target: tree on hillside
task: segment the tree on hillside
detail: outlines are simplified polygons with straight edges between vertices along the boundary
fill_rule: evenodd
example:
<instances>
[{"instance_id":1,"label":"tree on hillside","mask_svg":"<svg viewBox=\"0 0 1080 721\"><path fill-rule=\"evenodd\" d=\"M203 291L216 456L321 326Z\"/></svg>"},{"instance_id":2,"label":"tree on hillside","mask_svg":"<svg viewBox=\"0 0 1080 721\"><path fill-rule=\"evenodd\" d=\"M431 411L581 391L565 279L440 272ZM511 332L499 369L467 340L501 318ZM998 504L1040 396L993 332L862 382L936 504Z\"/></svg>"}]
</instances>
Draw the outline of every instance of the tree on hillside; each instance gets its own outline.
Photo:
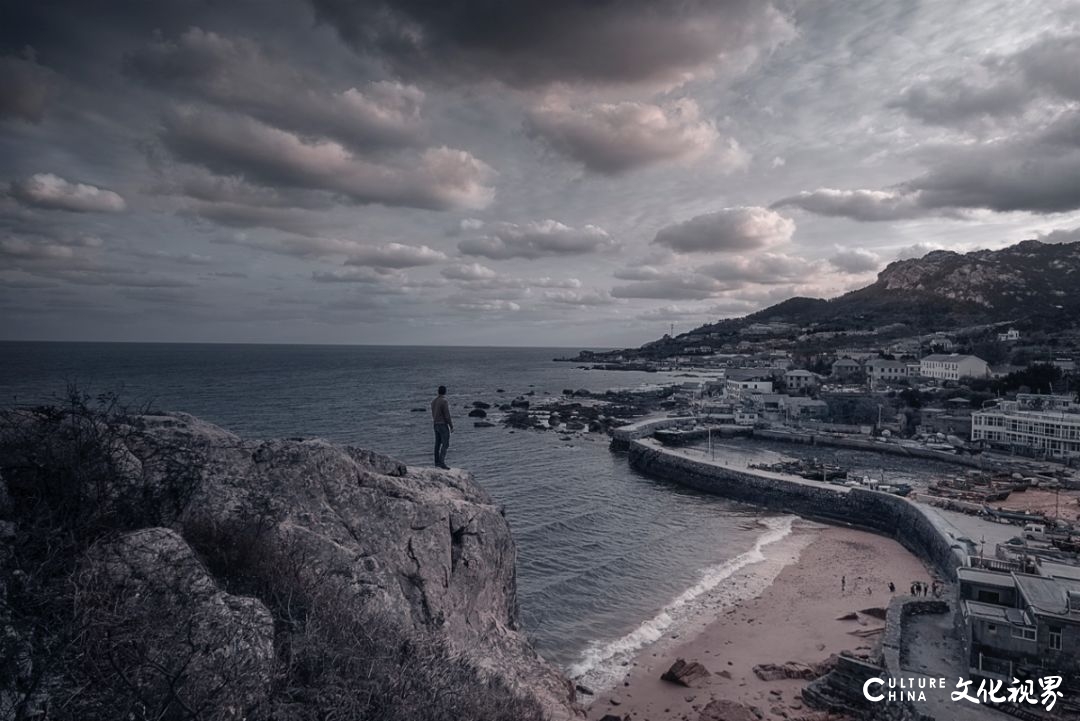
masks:
<instances>
[{"instance_id":1,"label":"tree on hillside","mask_svg":"<svg viewBox=\"0 0 1080 721\"><path fill-rule=\"evenodd\" d=\"M1040 363L1032 365L1025 369L1008 374L996 384L995 390L1004 393L1016 391L1038 393L1052 393L1056 387L1060 391L1063 387L1063 374L1060 368L1050 363Z\"/></svg>"}]
</instances>

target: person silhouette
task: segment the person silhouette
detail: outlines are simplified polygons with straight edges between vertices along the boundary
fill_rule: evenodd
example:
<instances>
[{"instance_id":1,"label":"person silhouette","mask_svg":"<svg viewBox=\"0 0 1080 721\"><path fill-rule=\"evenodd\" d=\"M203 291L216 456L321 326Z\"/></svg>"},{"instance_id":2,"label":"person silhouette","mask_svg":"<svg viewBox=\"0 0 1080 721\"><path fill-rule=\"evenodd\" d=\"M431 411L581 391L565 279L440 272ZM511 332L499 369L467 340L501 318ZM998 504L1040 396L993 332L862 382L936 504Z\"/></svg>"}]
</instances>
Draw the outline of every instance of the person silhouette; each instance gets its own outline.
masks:
<instances>
[{"instance_id":1,"label":"person silhouette","mask_svg":"<svg viewBox=\"0 0 1080 721\"><path fill-rule=\"evenodd\" d=\"M450 437L453 430L453 425L448 400L446 396L447 390L445 386L439 386L436 398L432 400L431 407L435 437L434 452L434 462L437 467L444 469L449 469L445 462L445 457L450 441Z\"/></svg>"}]
</instances>

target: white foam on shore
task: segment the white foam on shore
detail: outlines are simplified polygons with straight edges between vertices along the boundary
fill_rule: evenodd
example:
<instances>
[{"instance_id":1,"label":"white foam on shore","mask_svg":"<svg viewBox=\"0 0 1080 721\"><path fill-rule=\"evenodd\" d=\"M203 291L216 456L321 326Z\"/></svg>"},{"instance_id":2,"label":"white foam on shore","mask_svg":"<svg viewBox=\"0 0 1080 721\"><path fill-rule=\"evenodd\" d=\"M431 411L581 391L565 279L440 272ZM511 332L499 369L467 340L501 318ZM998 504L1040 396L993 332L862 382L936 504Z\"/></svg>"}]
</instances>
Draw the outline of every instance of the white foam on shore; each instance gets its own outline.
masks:
<instances>
[{"instance_id":1,"label":"white foam on shore","mask_svg":"<svg viewBox=\"0 0 1080 721\"><path fill-rule=\"evenodd\" d=\"M719 564L704 569L698 582L673 599L655 615L624 636L613 641L590 644L582 653L579 661L570 666L567 674L598 692L607 690L616 685L626 673L625 668L642 649L677 631L684 630L695 622L705 622L703 612L731 606L738 601L758 596L767 588L784 567L797 559L805 543L786 549L774 556L765 554L765 549L790 536L796 516L787 516L761 520L767 530L759 537L751 549ZM740 583L720 587L743 569L762 564L752 570L761 572L741 574ZM716 614L708 613L709 619Z\"/></svg>"}]
</instances>

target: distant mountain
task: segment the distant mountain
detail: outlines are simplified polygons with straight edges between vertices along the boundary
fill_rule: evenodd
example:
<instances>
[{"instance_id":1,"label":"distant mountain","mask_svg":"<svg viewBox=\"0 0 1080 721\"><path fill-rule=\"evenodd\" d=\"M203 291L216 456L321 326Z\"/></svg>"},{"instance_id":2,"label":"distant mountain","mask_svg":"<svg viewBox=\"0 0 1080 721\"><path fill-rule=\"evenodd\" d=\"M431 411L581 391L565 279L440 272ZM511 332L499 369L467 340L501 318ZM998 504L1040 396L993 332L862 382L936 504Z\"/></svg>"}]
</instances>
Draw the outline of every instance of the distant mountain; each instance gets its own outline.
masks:
<instances>
[{"instance_id":1,"label":"distant mountain","mask_svg":"<svg viewBox=\"0 0 1080 721\"><path fill-rule=\"evenodd\" d=\"M786 323L802 328L814 327L840 331L872 330L901 324L912 333L948 330L966 326L1004 322L1050 330L1068 328L1080 322L1080 243L1050 244L1029 240L997 251L981 250L963 254L950 251L934 251L920 258L893 262L881 271L873 284L830 300L796 297L739 319L725 320L703 326L682 336L699 336L710 333L737 331L753 324Z\"/></svg>"}]
</instances>

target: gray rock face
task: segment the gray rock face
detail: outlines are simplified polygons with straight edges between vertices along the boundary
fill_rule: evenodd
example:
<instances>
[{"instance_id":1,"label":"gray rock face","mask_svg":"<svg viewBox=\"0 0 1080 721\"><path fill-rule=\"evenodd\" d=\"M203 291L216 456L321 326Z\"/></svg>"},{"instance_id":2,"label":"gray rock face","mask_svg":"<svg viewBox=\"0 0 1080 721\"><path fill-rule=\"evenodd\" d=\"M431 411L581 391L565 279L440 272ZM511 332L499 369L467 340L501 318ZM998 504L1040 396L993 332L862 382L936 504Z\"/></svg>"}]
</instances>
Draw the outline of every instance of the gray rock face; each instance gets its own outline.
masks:
<instances>
[{"instance_id":1,"label":"gray rock face","mask_svg":"<svg viewBox=\"0 0 1080 721\"><path fill-rule=\"evenodd\" d=\"M206 717L220 719L241 718L243 709L254 704L266 694L275 667L274 624L269 610L257 599L224 594L184 540L174 530L151 528L124 534L115 541L98 544L89 551L77 579L84 605L81 621L88 634L93 653L87 662L95 665L97 678L119 677L141 697L159 704L154 714L166 709L217 709Z\"/></svg>"},{"instance_id":2,"label":"gray rock face","mask_svg":"<svg viewBox=\"0 0 1080 721\"><path fill-rule=\"evenodd\" d=\"M202 555L227 560L235 571L257 575L290 574L299 586L331 592L362 607L387 613L402 624L443 635L451 647L482 668L505 679L511 687L542 702L553 719L581 716L570 682L534 652L519 627L515 579L515 547L502 512L466 472L408 467L379 453L314 440L247 441L187 414L169 414L137 418L128 448L135 460L130 466L146 486L168 492L166 480L180 462L196 479L177 515L175 527ZM263 650L259 609L246 600L220 592L178 534L152 528L120 539L117 545L93 550L88 573L147 583L148 568L169 567L160 580L186 587L206 610L248 629L235 655L257 668ZM114 559L120 550L127 563L117 564Z\"/></svg>"}]
</instances>

